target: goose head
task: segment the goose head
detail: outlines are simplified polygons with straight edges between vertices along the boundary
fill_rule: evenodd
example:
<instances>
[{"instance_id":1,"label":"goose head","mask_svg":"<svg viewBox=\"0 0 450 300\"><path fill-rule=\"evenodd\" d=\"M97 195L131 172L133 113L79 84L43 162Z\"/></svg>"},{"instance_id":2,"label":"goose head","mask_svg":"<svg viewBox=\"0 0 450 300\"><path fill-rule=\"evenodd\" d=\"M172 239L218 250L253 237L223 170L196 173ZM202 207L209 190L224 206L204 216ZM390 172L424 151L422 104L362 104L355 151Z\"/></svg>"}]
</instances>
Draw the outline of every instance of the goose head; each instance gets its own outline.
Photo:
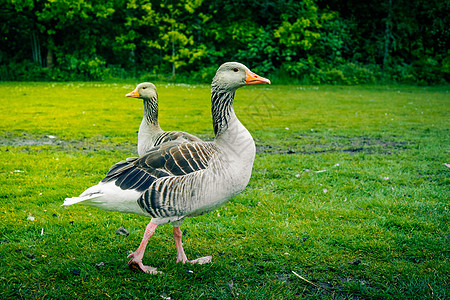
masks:
<instances>
[{"instance_id":1,"label":"goose head","mask_svg":"<svg viewBox=\"0 0 450 300\"><path fill-rule=\"evenodd\" d=\"M270 84L270 80L260 76L252 72L244 65L240 63L236 62L228 62L221 65L217 71L212 83L213 88L219 89L223 90L234 91L240 87L247 85L258 84Z\"/></svg>"},{"instance_id":2,"label":"goose head","mask_svg":"<svg viewBox=\"0 0 450 300\"><path fill-rule=\"evenodd\" d=\"M137 85L137 87L131 92L127 94L126 93L126 97L130 97L139 98L144 100L157 99L158 96L157 93L155 85L149 82L145 82Z\"/></svg>"}]
</instances>

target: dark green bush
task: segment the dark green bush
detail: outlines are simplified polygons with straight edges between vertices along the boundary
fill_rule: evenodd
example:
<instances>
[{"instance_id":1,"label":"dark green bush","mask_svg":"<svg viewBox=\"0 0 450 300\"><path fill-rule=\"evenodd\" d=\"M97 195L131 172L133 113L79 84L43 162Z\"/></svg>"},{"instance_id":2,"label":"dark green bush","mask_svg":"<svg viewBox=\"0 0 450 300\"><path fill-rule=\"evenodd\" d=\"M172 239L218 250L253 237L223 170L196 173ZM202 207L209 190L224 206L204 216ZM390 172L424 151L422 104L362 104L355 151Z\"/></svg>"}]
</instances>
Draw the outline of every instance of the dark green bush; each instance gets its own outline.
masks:
<instances>
[{"instance_id":1,"label":"dark green bush","mask_svg":"<svg viewBox=\"0 0 450 300\"><path fill-rule=\"evenodd\" d=\"M385 1L381 3L359 1L321 0L285 1L281 0L251 2L217 0L187 1L143 1L125 0L100 2L91 0L70 1L56 0L36 0L32 1L7 1L0 10L0 40L0 80L99 80L119 78L159 78L176 81L210 82L218 66L226 61L240 61L256 72L269 77L283 78L290 77L289 82L316 84L357 84L387 81L426 84L444 84L450 82L450 32L446 28L450 7L443 2L425 2L418 0Z\"/></svg>"}]
</instances>

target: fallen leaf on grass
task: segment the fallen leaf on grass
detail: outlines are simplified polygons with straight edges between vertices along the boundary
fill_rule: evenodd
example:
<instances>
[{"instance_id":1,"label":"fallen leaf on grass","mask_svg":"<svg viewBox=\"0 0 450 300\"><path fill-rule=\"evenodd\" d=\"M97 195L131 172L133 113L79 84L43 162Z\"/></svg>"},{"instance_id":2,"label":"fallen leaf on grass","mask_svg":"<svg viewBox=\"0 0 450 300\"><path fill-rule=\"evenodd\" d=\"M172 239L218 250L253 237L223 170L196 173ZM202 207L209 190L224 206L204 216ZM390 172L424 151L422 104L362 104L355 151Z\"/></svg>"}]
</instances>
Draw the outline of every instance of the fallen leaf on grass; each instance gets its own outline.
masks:
<instances>
[{"instance_id":1,"label":"fallen leaf on grass","mask_svg":"<svg viewBox=\"0 0 450 300\"><path fill-rule=\"evenodd\" d=\"M349 263L347 264L358 265L362 262L361 261L360 259L357 259L351 262L347 262Z\"/></svg>"},{"instance_id":2,"label":"fallen leaf on grass","mask_svg":"<svg viewBox=\"0 0 450 300\"><path fill-rule=\"evenodd\" d=\"M73 269L72 272L72 274L76 276L80 276L81 272L81 270L79 269Z\"/></svg>"},{"instance_id":3,"label":"fallen leaf on grass","mask_svg":"<svg viewBox=\"0 0 450 300\"><path fill-rule=\"evenodd\" d=\"M286 275L288 274L280 274L282 275L277 275L277 280L283 283L288 283L290 281L288 276Z\"/></svg>"},{"instance_id":4,"label":"fallen leaf on grass","mask_svg":"<svg viewBox=\"0 0 450 300\"><path fill-rule=\"evenodd\" d=\"M240 294L235 294L233 290L233 280L230 280L227 284L227 286L233 298L234 298Z\"/></svg>"},{"instance_id":5,"label":"fallen leaf on grass","mask_svg":"<svg viewBox=\"0 0 450 300\"><path fill-rule=\"evenodd\" d=\"M106 263L104 262L98 262L100 263L95 263L96 268L100 268L108 264L106 261Z\"/></svg>"},{"instance_id":6,"label":"fallen leaf on grass","mask_svg":"<svg viewBox=\"0 0 450 300\"><path fill-rule=\"evenodd\" d=\"M122 226L120 227L116 230L116 234L119 235L124 235L128 236L129 234L129 232Z\"/></svg>"},{"instance_id":7,"label":"fallen leaf on grass","mask_svg":"<svg viewBox=\"0 0 450 300\"><path fill-rule=\"evenodd\" d=\"M319 173L325 172L328 170L321 170L313 171L309 169L304 169L302 170L306 172L310 172ZM337 164L333 165L333 167L338 167L339 165L339 163L335 163ZM298 177L297 174L296 176Z\"/></svg>"},{"instance_id":8,"label":"fallen leaf on grass","mask_svg":"<svg viewBox=\"0 0 450 300\"><path fill-rule=\"evenodd\" d=\"M445 166L449 168L450 168L450 164L446 163L444 163Z\"/></svg>"},{"instance_id":9,"label":"fallen leaf on grass","mask_svg":"<svg viewBox=\"0 0 450 300\"><path fill-rule=\"evenodd\" d=\"M302 170L306 172L310 172L310 171L314 173L319 173L326 172L326 170L311 171L310 169L304 169Z\"/></svg>"},{"instance_id":10,"label":"fallen leaf on grass","mask_svg":"<svg viewBox=\"0 0 450 300\"><path fill-rule=\"evenodd\" d=\"M211 262L212 260L212 256L206 256L204 257L198 258L194 260L188 261L189 263L203 265L201 264L206 264Z\"/></svg>"}]
</instances>

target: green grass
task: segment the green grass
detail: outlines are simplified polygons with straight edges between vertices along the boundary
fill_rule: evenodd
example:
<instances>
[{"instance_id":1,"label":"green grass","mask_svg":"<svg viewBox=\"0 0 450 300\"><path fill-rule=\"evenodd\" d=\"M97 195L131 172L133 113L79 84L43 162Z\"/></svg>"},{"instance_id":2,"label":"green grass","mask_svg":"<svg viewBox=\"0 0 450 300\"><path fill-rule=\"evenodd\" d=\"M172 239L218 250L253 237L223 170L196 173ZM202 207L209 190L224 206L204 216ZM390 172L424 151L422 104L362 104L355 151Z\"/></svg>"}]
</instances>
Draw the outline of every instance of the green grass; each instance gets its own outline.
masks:
<instances>
[{"instance_id":1,"label":"green grass","mask_svg":"<svg viewBox=\"0 0 450 300\"><path fill-rule=\"evenodd\" d=\"M148 246L144 262L166 273L157 277L128 270L126 255L137 248L149 219L133 215L108 212L82 206L60 207L65 197L78 195L86 188L100 181L111 165L136 153L137 133L143 110L139 100L123 97L136 86L131 82L119 84L97 83L0 83L0 102L0 299L82 298L95 299L211 299L318 299L449 299L449 167L449 115L450 96L448 87L424 88L401 86L321 87L303 86L262 86L241 88L236 94L235 111L254 137L258 151L251 180L244 192L216 211L184 222L184 247L189 259L212 254L213 262L208 265L175 264L175 249L170 226L159 227ZM160 122L163 129L188 131L207 139L212 137L209 92L208 85L191 86L159 84ZM130 232L130 236L117 236L114 231L122 225ZM295 276L293 271L321 287L317 288Z\"/></svg>"}]
</instances>

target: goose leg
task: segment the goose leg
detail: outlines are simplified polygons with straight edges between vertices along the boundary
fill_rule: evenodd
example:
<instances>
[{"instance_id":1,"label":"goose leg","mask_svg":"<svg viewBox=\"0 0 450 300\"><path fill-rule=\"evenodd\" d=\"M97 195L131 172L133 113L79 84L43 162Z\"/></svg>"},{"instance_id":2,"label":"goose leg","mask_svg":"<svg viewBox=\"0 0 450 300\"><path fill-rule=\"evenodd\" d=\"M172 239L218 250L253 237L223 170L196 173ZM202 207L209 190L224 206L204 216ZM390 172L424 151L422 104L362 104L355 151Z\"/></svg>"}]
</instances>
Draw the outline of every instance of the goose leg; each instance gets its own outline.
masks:
<instances>
[{"instance_id":1,"label":"goose leg","mask_svg":"<svg viewBox=\"0 0 450 300\"><path fill-rule=\"evenodd\" d=\"M135 269L140 270L146 273L155 274L161 273L160 272L156 270L158 269L152 267L146 266L143 265L142 261L148 241L150 238L154 233L158 225L155 224L151 222L147 225L142 241L136 251L130 254L127 258L131 258L132 259L128 262L128 266L132 269Z\"/></svg>"},{"instance_id":2,"label":"goose leg","mask_svg":"<svg viewBox=\"0 0 450 300\"><path fill-rule=\"evenodd\" d=\"M176 247L177 251L177 263L182 261L183 265L186 262L200 264L205 264L211 262L212 258L212 256L208 256L199 258L194 260L188 261L183 248L181 238L182 240L182 233L179 227L173 227L173 233Z\"/></svg>"},{"instance_id":3,"label":"goose leg","mask_svg":"<svg viewBox=\"0 0 450 300\"><path fill-rule=\"evenodd\" d=\"M187 260L184 250L182 246L182 240L181 242L182 237L182 233L180 229L180 227L173 227L173 234L177 251L177 259L176 263L181 262L184 264Z\"/></svg>"}]
</instances>

